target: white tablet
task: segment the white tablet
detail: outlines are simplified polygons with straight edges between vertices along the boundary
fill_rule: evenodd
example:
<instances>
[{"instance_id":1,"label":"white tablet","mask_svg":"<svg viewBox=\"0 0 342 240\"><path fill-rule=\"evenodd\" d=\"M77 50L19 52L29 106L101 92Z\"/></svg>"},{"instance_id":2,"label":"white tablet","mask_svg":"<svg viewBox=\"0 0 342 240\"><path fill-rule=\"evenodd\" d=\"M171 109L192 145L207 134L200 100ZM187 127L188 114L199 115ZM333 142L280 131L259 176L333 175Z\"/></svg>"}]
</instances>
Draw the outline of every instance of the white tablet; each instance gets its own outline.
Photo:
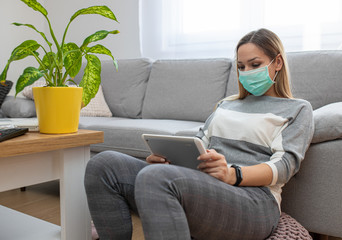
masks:
<instances>
[{"instance_id":1,"label":"white tablet","mask_svg":"<svg viewBox=\"0 0 342 240\"><path fill-rule=\"evenodd\" d=\"M200 155L206 153L206 151L202 140L196 137L189 137L166 135L144 134L143 133L142 137L147 145L151 153L163 157L172 164L190 168L197 169L198 164L201 162L196 159Z\"/></svg>"}]
</instances>

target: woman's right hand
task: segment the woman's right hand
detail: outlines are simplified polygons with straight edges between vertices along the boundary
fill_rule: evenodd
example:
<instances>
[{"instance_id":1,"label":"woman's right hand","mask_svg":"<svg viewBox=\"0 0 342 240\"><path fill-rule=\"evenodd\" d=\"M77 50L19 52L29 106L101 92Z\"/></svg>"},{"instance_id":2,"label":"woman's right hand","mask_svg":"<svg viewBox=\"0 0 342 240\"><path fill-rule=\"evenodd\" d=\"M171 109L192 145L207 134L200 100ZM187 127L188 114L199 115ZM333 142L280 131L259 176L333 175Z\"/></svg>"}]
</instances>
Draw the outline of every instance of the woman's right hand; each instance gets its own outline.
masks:
<instances>
[{"instance_id":1,"label":"woman's right hand","mask_svg":"<svg viewBox=\"0 0 342 240\"><path fill-rule=\"evenodd\" d=\"M169 164L169 162L164 158L163 157L152 154L150 155L146 158L146 162L150 163L151 164L157 164L155 163L164 164Z\"/></svg>"}]
</instances>

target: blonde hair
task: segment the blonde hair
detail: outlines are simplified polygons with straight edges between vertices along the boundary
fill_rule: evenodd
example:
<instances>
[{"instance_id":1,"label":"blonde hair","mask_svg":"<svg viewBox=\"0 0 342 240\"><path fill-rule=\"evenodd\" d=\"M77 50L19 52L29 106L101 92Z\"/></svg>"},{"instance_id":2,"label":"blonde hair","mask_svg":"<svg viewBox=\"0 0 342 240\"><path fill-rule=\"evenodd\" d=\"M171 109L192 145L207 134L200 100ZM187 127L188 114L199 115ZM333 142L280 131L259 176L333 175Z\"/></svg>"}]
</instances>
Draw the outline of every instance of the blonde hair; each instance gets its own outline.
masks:
<instances>
[{"instance_id":1,"label":"blonde hair","mask_svg":"<svg viewBox=\"0 0 342 240\"><path fill-rule=\"evenodd\" d=\"M271 31L263 28L258 30L250 32L242 38L238 43L235 50L236 58L239 47L245 44L249 43L253 43L258 47L271 59L275 59L279 54L283 61L283 65L281 69L278 73L275 79L275 90L276 94L280 97L287 98L293 98L290 85L290 77L289 73L287 60L283 45L281 41L277 35ZM238 79L239 93L222 99L219 103L226 100L230 100L243 99L250 94L242 85ZM238 67L236 64L236 70Z\"/></svg>"}]
</instances>

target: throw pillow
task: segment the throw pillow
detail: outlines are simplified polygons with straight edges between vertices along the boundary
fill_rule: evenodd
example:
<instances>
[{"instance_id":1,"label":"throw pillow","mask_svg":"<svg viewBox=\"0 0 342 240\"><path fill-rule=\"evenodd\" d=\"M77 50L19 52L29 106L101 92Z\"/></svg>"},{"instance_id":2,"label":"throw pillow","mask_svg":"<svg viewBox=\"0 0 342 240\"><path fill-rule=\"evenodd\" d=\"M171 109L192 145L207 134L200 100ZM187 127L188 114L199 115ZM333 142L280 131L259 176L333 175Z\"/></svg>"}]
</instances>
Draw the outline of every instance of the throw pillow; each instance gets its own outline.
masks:
<instances>
[{"instance_id":1,"label":"throw pillow","mask_svg":"<svg viewBox=\"0 0 342 240\"><path fill-rule=\"evenodd\" d=\"M342 138L342 102L338 102L336 103L332 103L317 109L313 113L315 129L314 135L311 143L317 143L332 140L339 138Z\"/></svg>"},{"instance_id":2,"label":"throw pillow","mask_svg":"<svg viewBox=\"0 0 342 240\"><path fill-rule=\"evenodd\" d=\"M34 99L33 96L32 88L35 87L41 87L46 85L45 79L40 79L38 80L31 85L24 88L22 92L22 95L25 96L25 97L33 100Z\"/></svg>"},{"instance_id":3,"label":"throw pillow","mask_svg":"<svg viewBox=\"0 0 342 240\"><path fill-rule=\"evenodd\" d=\"M87 106L81 109L80 116L100 117L112 117L112 113L109 108L105 100L103 93L102 86L100 85L98 92L95 97L91 100Z\"/></svg>"},{"instance_id":4,"label":"throw pillow","mask_svg":"<svg viewBox=\"0 0 342 240\"><path fill-rule=\"evenodd\" d=\"M6 117L15 118L25 118L36 117L36 113L35 106L34 102L31 100L26 98L10 96L7 96L6 100L3 104L1 109L3 113Z\"/></svg>"}]
</instances>

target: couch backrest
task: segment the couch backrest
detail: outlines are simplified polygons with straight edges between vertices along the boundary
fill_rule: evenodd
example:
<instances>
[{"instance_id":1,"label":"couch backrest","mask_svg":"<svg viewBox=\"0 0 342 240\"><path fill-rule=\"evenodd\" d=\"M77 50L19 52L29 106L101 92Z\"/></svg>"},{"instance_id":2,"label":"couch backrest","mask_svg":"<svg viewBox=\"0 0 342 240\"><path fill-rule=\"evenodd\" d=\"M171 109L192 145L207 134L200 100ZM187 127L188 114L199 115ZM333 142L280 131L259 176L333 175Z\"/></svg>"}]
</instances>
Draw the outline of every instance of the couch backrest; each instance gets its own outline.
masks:
<instances>
[{"instance_id":1,"label":"couch backrest","mask_svg":"<svg viewBox=\"0 0 342 240\"><path fill-rule=\"evenodd\" d=\"M165 60L158 60L153 63L150 76L147 87L142 112L142 118L174 119L178 120L205 121L212 112L217 102L224 97L226 87L228 80L229 71L231 67L231 59L220 59Z\"/></svg>"},{"instance_id":2,"label":"couch backrest","mask_svg":"<svg viewBox=\"0 0 342 240\"><path fill-rule=\"evenodd\" d=\"M293 52L287 54L291 78L293 95L298 98L307 99L312 105L313 109L316 109L330 103L342 101L342 51L309 51L307 52Z\"/></svg>"},{"instance_id":3,"label":"couch backrest","mask_svg":"<svg viewBox=\"0 0 342 240\"><path fill-rule=\"evenodd\" d=\"M315 109L330 103L342 101L342 51L325 51L314 51L292 52L287 53L288 60L291 79L292 91L295 98L301 98L309 101ZM226 93L227 96L238 93L238 86L236 68L234 62L230 72Z\"/></svg>"},{"instance_id":4,"label":"couch backrest","mask_svg":"<svg viewBox=\"0 0 342 240\"><path fill-rule=\"evenodd\" d=\"M143 101L151 68L152 62L148 59L143 58L139 59L134 59L118 60L118 71L115 70L112 62L102 62L102 83L104 95L107 103L114 117L142 118L141 117Z\"/></svg>"},{"instance_id":5,"label":"couch backrest","mask_svg":"<svg viewBox=\"0 0 342 240\"><path fill-rule=\"evenodd\" d=\"M105 99L114 117L141 118L142 106L148 80L152 63L149 59L143 58L139 58L137 59L126 59L118 60L118 71L116 71L113 61L109 60L101 61L101 83ZM82 65L82 70L74 80L79 83L83 75L83 71L85 64Z\"/></svg>"},{"instance_id":6,"label":"couch backrest","mask_svg":"<svg viewBox=\"0 0 342 240\"><path fill-rule=\"evenodd\" d=\"M235 59L232 63L232 66L229 75L229 82L228 82L225 94L225 97L237 94L238 93L238 89L237 72L236 66Z\"/></svg>"}]
</instances>

